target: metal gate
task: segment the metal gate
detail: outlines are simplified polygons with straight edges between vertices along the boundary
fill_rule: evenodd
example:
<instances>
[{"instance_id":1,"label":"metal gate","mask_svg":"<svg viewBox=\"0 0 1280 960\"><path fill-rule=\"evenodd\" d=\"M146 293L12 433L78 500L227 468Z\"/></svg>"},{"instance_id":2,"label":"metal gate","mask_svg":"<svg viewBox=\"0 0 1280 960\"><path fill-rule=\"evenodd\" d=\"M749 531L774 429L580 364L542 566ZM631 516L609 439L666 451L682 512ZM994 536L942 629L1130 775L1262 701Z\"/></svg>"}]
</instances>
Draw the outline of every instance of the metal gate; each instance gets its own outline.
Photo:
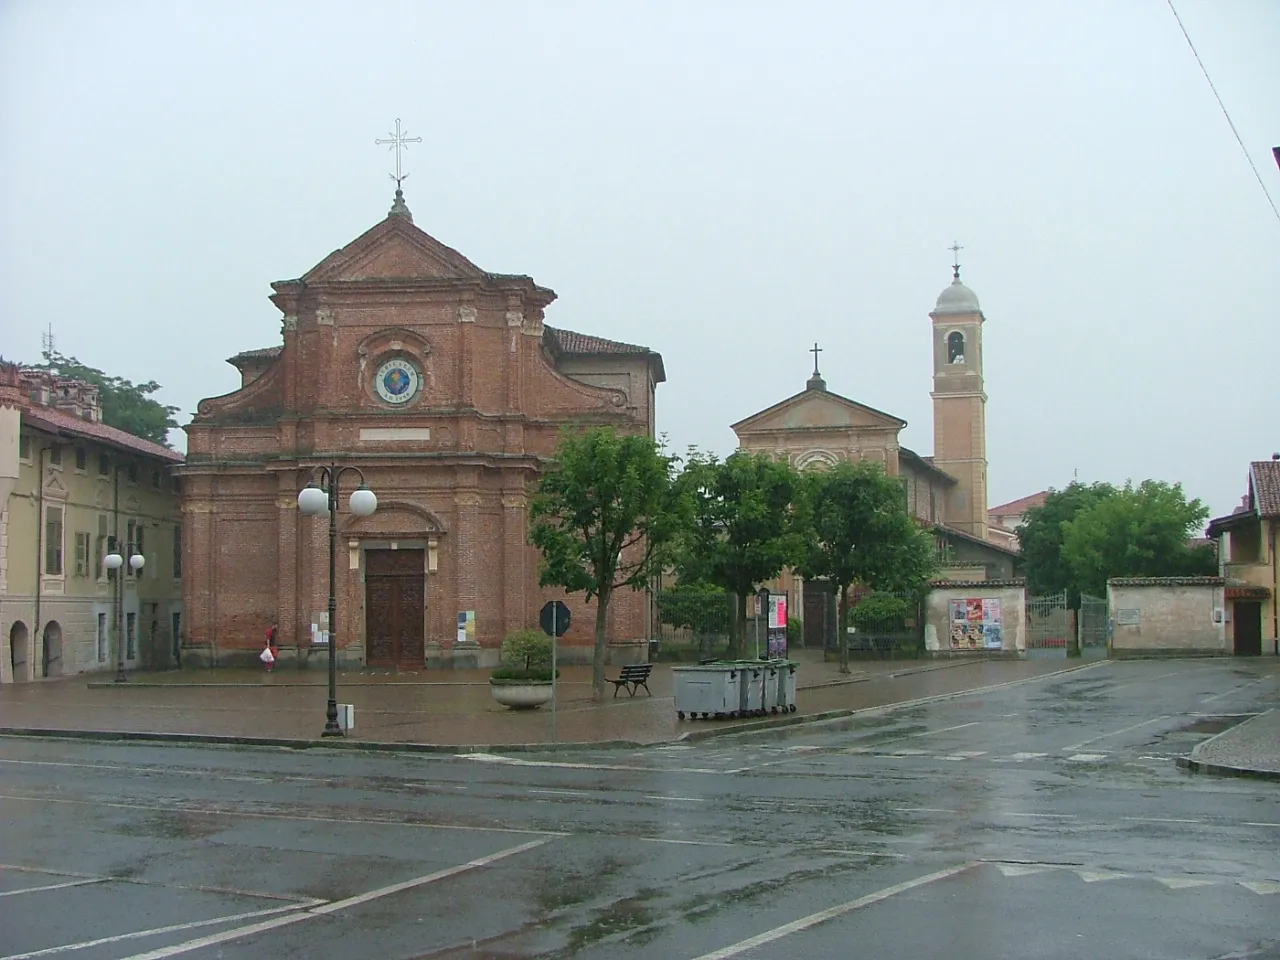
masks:
<instances>
[{"instance_id":1,"label":"metal gate","mask_svg":"<svg viewBox=\"0 0 1280 960\"><path fill-rule=\"evenodd\" d=\"M1037 658L1046 657L1066 657L1073 627L1071 615L1067 601L1066 591L1053 595L1027 598L1027 657Z\"/></svg>"},{"instance_id":2,"label":"metal gate","mask_svg":"<svg viewBox=\"0 0 1280 960\"><path fill-rule=\"evenodd\" d=\"M1109 612L1107 599L1082 594L1078 618L1078 637L1081 657L1104 658L1108 656L1109 626Z\"/></svg>"}]
</instances>

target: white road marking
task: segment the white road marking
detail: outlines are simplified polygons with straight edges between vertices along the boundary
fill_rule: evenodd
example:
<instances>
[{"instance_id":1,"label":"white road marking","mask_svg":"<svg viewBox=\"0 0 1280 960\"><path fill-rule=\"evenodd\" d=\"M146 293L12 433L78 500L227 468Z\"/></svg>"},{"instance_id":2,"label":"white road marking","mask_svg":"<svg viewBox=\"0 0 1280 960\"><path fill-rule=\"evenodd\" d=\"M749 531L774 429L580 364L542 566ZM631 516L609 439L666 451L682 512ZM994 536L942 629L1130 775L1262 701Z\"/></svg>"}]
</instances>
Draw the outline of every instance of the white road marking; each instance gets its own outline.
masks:
<instances>
[{"instance_id":1,"label":"white road marking","mask_svg":"<svg viewBox=\"0 0 1280 960\"><path fill-rule=\"evenodd\" d=\"M1077 753L1066 758L1070 761L1079 762L1098 762L1106 759L1107 754L1089 753Z\"/></svg>"},{"instance_id":2,"label":"white road marking","mask_svg":"<svg viewBox=\"0 0 1280 960\"><path fill-rule=\"evenodd\" d=\"M669 768L633 765L536 760L532 760L487 753L454 754L454 758L502 765L566 769L599 770L629 771L651 773L676 773L721 774L733 772L711 768Z\"/></svg>"},{"instance_id":3,"label":"white road marking","mask_svg":"<svg viewBox=\"0 0 1280 960\"><path fill-rule=\"evenodd\" d=\"M148 774L162 774L211 778L222 780L240 782L271 783L273 778L236 774L221 770L162 767L147 765L102 764L96 763L0 758L0 763L17 765L104 770L115 772L130 772Z\"/></svg>"},{"instance_id":4,"label":"white road marking","mask_svg":"<svg viewBox=\"0 0 1280 960\"><path fill-rule=\"evenodd\" d=\"M950 809L942 808L910 807L902 807L900 808L894 808L892 812L899 813L939 813L948 814L956 812Z\"/></svg>"},{"instance_id":5,"label":"white road marking","mask_svg":"<svg viewBox=\"0 0 1280 960\"><path fill-rule=\"evenodd\" d=\"M1272 822L1244 822L1241 824L1247 826L1266 827L1280 827L1280 823Z\"/></svg>"},{"instance_id":6,"label":"white road marking","mask_svg":"<svg viewBox=\"0 0 1280 960\"><path fill-rule=\"evenodd\" d=\"M1268 676L1263 676L1251 681L1241 684L1226 691L1203 699L1201 703L1209 703L1232 695L1248 687L1265 681L1272 678Z\"/></svg>"},{"instance_id":7,"label":"white road marking","mask_svg":"<svg viewBox=\"0 0 1280 960\"><path fill-rule=\"evenodd\" d=\"M647 799L667 801L698 802L707 802L707 798L698 798L678 796L660 795L643 795L643 798Z\"/></svg>"},{"instance_id":8,"label":"white road marking","mask_svg":"<svg viewBox=\"0 0 1280 960\"><path fill-rule=\"evenodd\" d=\"M1038 865L1008 864L996 864L997 867L1005 877L1016 877L1032 875L1055 869L1054 867Z\"/></svg>"},{"instance_id":9,"label":"white road marking","mask_svg":"<svg viewBox=\"0 0 1280 960\"><path fill-rule=\"evenodd\" d=\"M1170 719L1172 715L1164 715L1139 722L1121 729L1102 734L1063 748L1063 752L1077 751L1089 744L1141 728L1148 725Z\"/></svg>"},{"instance_id":10,"label":"white road marking","mask_svg":"<svg viewBox=\"0 0 1280 960\"><path fill-rule=\"evenodd\" d=\"M1087 883L1101 882L1119 879L1131 878L1132 874L1108 871L1091 871L1075 870L1071 872L1075 872L1081 879Z\"/></svg>"},{"instance_id":11,"label":"white road marking","mask_svg":"<svg viewBox=\"0 0 1280 960\"><path fill-rule=\"evenodd\" d=\"M699 956L694 960L724 960L835 918L892 897L903 892L947 878L976 866L977 861L971 861L888 887L876 892L818 912L720 949Z\"/></svg>"},{"instance_id":12,"label":"white road marking","mask_svg":"<svg viewBox=\"0 0 1280 960\"><path fill-rule=\"evenodd\" d=\"M269 813L203 806L169 806L132 802L126 803L45 796L32 796L0 794L0 801L5 800L43 804L58 803L128 810L152 810L162 812L193 812L236 819L252 818L256 819L404 827L409 828L501 833L554 837L565 836L562 832L492 826L479 826L403 821L386 818L327 817L317 815Z\"/></svg>"},{"instance_id":13,"label":"white road marking","mask_svg":"<svg viewBox=\"0 0 1280 960\"><path fill-rule=\"evenodd\" d=\"M1200 824L1206 822L1198 819L1166 818L1152 817L1123 817L1124 821L1140 822L1169 823L1188 824Z\"/></svg>"},{"instance_id":14,"label":"white road marking","mask_svg":"<svg viewBox=\"0 0 1280 960\"><path fill-rule=\"evenodd\" d=\"M886 851L854 849L824 848L818 852L836 855L847 856L859 856L873 858L879 857L884 858L907 859L907 855Z\"/></svg>"},{"instance_id":15,"label":"white road marking","mask_svg":"<svg viewBox=\"0 0 1280 960\"><path fill-rule=\"evenodd\" d=\"M1262 895L1280 893L1280 883L1270 882L1259 882L1239 881L1239 884L1255 893Z\"/></svg>"},{"instance_id":16,"label":"white road marking","mask_svg":"<svg viewBox=\"0 0 1280 960\"><path fill-rule=\"evenodd\" d=\"M1011 817L1051 819L1071 820L1078 819L1077 815L1051 813L1029 812L1000 811L999 815Z\"/></svg>"},{"instance_id":17,"label":"white road marking","mask_svg":"<svg viewBox=\"0 0 1280 960\"><path fill-rule=\"evenodd\" d=\"M1171 889L1184 889L1218 884L1219 881L1205 879L1200 879L1185 877L1176 877L1172 878L1156 877L1155 880L1160 883Z\"/></svg>"},{"instance_id":18,"label":"white road marking","mask_svg":"<svg viewBox=\"0 0 1280 960\"><path fill-rule=\"evenodd\" d=\"M727 841L695 840L655 837L641 837L637 839L650 842L680 845L706 846L729 847L735 847L745 845L740 843Z\"/></svg>"},{"instance_id":19,"label":"white road marking","mask_svg":"<svg viewBox=\"0 0 1280 960\"><path fill-rule=\"evenodd\" d=\"M538 788L526 788L526 792L533 794L541 794L565 796L586 797L592 795L585 791L560 789Z\"/></svg>"},{"instance_id":20,"label":"white road marking","mask_svg":"<svg viewBox=\"0 0 1280 960\"><path fill-rule=\"evenodd\" d=\"M1022 762L1028 760L1041 759L1048 756L1048 753L1042 752L1019 752L1012 755L1010 759L1016 762Z\"/></svg>"},{"instance_id":21,"label":"white road marking","mask_svg":"<svg viewBox=\"0 0 1280 960\"><path fill-rule=\"evenodd\" d=\"M76 887L107 882L106 878L94 878L92 879L82 879L55 884L44 885L0 892L0 897L7 897L25 894Z\"/></svg>"},{"instance_id":22,"label":"white road marking","mask_svg":"<svg viewBox=\"0 0 1280 960\"><path fill-rule=\"evenodd\" d=\"M129 957L123 960L159 960L235 940L299 922L334 913L470 871L549 843L551 838L544 837L417 878L390 885L340 900L306 908L281 916Z\"/></svg>"},{"instance_id":23,"label":"white road marking","mask_svg":"<svg viewBox=\"0 0 1280 960\"><path fill-rule=\"evenodd\" d=\"M929 754L929 751L916 749L899 749L887 755L895 757L900 757L923 756Z\"/></svg>"},{"instance_id":24,"label":"white road marking","mask_svg":"<svg viewBox=\"0 0 1280 960\"><path fill-rule=\"evenodd\" d=\"M155 936L203 927L295 911L324 902L319 900L314 900L301 904L279 907L148 929L77 943L47 948L19 954L7 955L0 960L24 960L86 949L112 943Z\"/></svg>"}]
</instances>

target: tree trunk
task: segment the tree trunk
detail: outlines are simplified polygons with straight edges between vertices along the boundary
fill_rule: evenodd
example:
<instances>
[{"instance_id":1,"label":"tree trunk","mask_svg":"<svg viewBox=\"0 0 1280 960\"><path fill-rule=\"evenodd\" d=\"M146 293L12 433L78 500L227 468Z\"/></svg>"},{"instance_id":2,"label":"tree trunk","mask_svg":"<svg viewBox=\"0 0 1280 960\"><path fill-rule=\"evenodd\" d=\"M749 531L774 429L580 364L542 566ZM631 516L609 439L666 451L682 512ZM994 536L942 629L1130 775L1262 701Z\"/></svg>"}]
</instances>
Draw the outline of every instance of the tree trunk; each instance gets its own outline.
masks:
<instances>
[{"instance_id":1,"label":"tree trunk","mask_svg":"<svg viewBox=\"0 0 1280 960\"><path fill-rule=\"evenodd\" d=\"M844 584L839 584L838 625L839 673L846 674L850 672L849 661L849 645L847 627L848 605L848 586Z\"/></svg>"},{"instance_id":2,"label":"tree trunk","mask_svg":"<svg viewBox=\"0 0 1280 960\"><path fill-rule=\"evenodd\" d=\"M605 682L605 656L607 645L607 626L608 606L612 592L607 588L601 590L597 597L595 633L595 641L592 664L593 668L592 679L594 697L601 700L604 696Z\"/></svg>"}]
</instances>

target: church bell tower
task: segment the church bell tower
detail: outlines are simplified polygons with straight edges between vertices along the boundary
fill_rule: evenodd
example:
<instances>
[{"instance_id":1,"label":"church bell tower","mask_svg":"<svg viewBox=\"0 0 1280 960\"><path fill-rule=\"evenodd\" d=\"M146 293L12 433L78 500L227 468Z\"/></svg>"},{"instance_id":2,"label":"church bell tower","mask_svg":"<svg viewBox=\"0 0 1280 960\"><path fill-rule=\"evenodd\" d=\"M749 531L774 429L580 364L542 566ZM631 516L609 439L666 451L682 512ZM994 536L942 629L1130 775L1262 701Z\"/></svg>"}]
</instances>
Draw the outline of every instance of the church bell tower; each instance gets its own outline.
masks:
<instances>
[{"instance_id":1,"label":"church bell tower","mask_svg":"<svg viewBox=\"0 0 1280 960\"><path fill-rule=\"evenodd\" d=\"M960 281L960 267L958 259L953 264L953 281L939 296L931 317L933 333L934 465L958 480L948 498L943 518L946 524L983 540L988 538L986 441L985 432L985 395L983 374L982 328L984 317L975 294ZM960 246L953 245L953 252L958 253Z\"/></svg>"}]
</instances>

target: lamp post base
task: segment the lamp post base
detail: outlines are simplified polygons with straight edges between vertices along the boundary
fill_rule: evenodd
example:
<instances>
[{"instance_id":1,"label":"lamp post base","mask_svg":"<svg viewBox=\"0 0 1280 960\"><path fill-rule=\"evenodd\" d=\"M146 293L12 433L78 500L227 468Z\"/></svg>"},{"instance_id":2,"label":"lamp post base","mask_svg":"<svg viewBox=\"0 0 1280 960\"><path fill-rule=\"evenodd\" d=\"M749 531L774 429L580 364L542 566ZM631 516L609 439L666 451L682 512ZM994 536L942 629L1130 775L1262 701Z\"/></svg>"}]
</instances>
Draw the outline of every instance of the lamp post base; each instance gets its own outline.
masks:
<instances>
[{"instance_id":1,"label":"lamp post base","mask_svg":"<svg viewBox=\"0 0 1280 960\"><path fill-rule=\"evenodd\" d=\"M338 722L338 713L336 700L329 700L327 707L327 714L325 726L321 734L322 738L337 737L343 737L345 734Z\"/></svg>"},{"instance_id":2,"label":"lamp post base","mask_svg":"<svg viewBox=\"0 0 1280 960\"><path fill-rule=\"evenodd\" d=\"M125 683L128 679L123 669L124 668L119 668L114 679L114 683Z\"/></svg>"}]
</instances>

